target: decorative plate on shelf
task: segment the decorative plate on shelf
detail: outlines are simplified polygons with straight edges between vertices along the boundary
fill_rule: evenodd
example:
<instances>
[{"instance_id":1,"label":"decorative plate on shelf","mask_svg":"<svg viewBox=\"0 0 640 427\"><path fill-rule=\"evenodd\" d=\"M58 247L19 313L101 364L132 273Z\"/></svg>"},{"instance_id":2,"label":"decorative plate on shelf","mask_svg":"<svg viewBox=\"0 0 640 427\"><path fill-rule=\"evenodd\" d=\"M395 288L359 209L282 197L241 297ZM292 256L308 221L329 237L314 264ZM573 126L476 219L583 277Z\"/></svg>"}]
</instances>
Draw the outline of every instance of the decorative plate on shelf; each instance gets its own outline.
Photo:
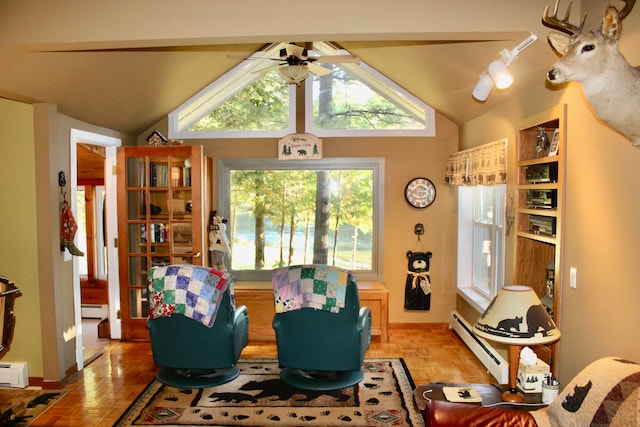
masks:
<instances>
[{"instance_id":1,"label":"decorative plate on shelf","mask_svg":"<svg viewBox=\"0 0 640 427\"><path fill-rule=\"evenodd\" d=\"M411 179L406 186L404 196L408 203L413 207L421 209L430 206L434 201L436 197L436 187L428 178L421 177Z\"/></svg>"}]
</instances>

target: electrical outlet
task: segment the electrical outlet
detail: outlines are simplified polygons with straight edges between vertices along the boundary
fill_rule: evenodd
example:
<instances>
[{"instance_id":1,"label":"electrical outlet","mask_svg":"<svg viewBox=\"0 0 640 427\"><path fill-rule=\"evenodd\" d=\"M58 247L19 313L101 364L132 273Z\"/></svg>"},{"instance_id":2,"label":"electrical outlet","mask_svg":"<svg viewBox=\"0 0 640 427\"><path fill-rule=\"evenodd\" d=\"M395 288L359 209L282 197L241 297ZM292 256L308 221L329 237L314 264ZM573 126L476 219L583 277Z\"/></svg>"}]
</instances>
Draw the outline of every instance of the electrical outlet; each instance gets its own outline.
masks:
<instances>
[{"instance_id":1,"label":"electrical outlet","mask_svg":"<svg viewBox=\"0 0 640 427\"><path fill-rule=\"evenodd\" d=\"M573 267L570 268L570 273L569 282L571 288L576 289L577 287L577 268Z\"/></svg>"}]
</instances>

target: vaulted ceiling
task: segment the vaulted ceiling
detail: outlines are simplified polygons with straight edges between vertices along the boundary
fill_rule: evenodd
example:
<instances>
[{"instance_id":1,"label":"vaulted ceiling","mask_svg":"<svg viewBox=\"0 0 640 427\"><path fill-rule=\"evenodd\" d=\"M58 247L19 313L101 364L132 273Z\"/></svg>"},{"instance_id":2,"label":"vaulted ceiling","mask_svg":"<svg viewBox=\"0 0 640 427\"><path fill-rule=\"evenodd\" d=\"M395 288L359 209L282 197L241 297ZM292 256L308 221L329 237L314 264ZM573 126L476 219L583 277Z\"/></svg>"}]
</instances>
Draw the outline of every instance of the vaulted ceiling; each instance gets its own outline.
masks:
<instances>
[{"instance_id":1,"label":"vaulted ceiling","mask_svg":"<svg viewBox=\"0 0 640 427\"><path fill-rule=\"evenodd\" d=\"M546 71L557 58L546 42L548 30L539 22L547 0L462 0L454 2L437 2L429 0L364 0L309 2L290 3L282 1L247 0L240 2L197 0L178 2L168 0L110 1L61 0L53 2L1 1L0 6L0 96L27 102L45 102L57 105L59 112L83 121L136 136L240 61L230 57L249 56L267 42L334 41L456 123L462 124L484 113L494 105L519 92L534 87L544 89ZM499 59L501 49L512 49L532 32L540 39L522 52L511 68L516 80L511 89L501 93L495 91L484 104L476 101L470 96L479 76L492 60ZM574 4L574 14L581 12Z\"/></svg>"}]
</instances>

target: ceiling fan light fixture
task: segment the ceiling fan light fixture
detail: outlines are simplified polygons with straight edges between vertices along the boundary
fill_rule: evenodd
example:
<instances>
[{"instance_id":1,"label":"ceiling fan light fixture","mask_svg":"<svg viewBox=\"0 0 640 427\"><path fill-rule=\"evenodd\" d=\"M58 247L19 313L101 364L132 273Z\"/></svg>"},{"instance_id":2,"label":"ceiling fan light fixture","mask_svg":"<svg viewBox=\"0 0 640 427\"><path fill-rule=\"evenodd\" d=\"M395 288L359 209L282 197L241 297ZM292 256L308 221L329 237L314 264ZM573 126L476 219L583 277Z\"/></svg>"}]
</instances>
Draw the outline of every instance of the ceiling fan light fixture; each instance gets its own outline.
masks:
<instances>
[{"instance_id":1,"label":"ceiling fan light fixture","mask_svg":"<svg viewBox=\"0 0 640 427\"><path fill-rule=\"evenodd\" d=\"M301 65L288 65L278 68L278 72L282 78L290 84L294 84L298 85L307 78L310 72L307 66L303 64Z\"/></svg>"}]
</instances>

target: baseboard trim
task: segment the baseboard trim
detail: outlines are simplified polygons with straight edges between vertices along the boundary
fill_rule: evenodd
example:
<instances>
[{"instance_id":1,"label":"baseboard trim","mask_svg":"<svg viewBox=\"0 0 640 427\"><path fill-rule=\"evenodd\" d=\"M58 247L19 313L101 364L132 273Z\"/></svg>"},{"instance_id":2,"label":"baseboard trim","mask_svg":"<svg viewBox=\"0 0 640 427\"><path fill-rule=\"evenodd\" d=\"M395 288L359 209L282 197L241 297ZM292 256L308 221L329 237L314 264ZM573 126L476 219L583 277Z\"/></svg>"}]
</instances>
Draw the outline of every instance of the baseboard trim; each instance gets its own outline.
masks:
<instances>
[{"instance_id":1,"label":"baseboard trim","mask_svg":"<svg viewBox=\"0 0 640 427\"><path fill-rule=\"evenodd\" d=\"M59 389L63 388L63 383L60 381L55 381L45 380L41 377L29 377L29 386L42 387L40 388L50 390L55 389Z\"/></svg>"},{"instance_id":2,"label":"baseboard trim","mask_svg":"<svg viewBox=\"0 0 640 427\"><path fill-rule=\"evenodd\" d=\"M79 372L77 368L77 364L74 362L73 366L66 370L65 377L61 380L46 380L42 377L28 377L29 386L41 387L43 389L59 389L63 388L66 384L70 383L70 377L75 374Z\"/></svg>"},{"instance_id":3,"label":"baseboard trim","mask_svg":"<svg viewBox=\"0 0 640 427\"><path fill-rule=\"evenodd\" d=\"M451 328L457 333L460 338L469 348L475 356L497 380L499 384L504 384L509 382L509 364L495 349L490 343L474 334L471 325L455 310L451 315Z\"/></svg>"}]
</instances>

